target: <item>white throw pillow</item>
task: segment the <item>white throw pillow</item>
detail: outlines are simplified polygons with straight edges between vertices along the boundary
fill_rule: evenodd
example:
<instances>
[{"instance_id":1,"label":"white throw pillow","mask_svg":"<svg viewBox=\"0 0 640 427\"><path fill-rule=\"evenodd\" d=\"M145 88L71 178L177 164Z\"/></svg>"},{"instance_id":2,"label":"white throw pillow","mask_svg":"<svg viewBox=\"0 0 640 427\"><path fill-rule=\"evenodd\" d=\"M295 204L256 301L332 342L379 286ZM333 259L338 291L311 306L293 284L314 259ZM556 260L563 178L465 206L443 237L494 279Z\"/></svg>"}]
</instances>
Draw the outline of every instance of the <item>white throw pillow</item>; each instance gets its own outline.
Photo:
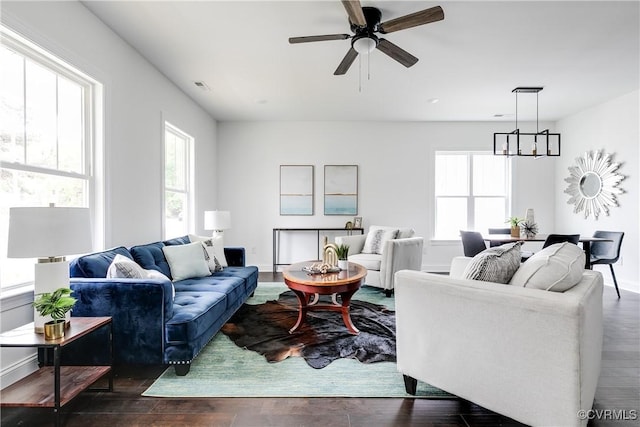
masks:
<instances>
[{"instance_id":1,"label":"white throw pillow","mask_svg":"<svg viewBox=\"0 0 640 427\"><path fill-rule=\"evenodd\" d=\"M165 280L169 280L164 274L156 270L150 269L144 269L134 261L120 254L117 254L107 270L107 278L148 278ZM172 282L172 297L175 298L175 288Z\"/></svg>"},{"instance_id":2,"label":"white throw pillow","mask_svg":"<svg viewBox=\"0 0 640 427\"><path fill-rule=\"evenodd\" d=\"M117 253L107 271L106 278L142 278L146 277L145 270L134 261L127 257Z\"/></svg>"},{"instance_id":3,"label":"white throw pillow","mask_svg":"<svg viewBox=\"0 0 640 427\"><path fill-rule=\"evenodd\" d=\"M521 261L521 252L520 248L523 242L517 242L489 248L474 256L465 269L462 278L468 279L507 284L518 269Z\"/></svg>"},{"instance_id":4,"label":"white throw pillow","mask_svg":"<svg viewBox=\"0 0 640 427\"><path fill-rule=\"evenodd\" d=\"M164 246L162 249L169 265L172 277L174 282L190 278L195 278L209 276L210 272L203 253L202 244L198 242L188 244Z\"/></svg>"},{"instance_id":5,"label":"white throw pillow","mask_svg":"<svg viewBox=\"0 0 640 427\"><path fill-rule=\"evenodd\" d=\"M218 261L222 267L227 267L228 265L224 252L224 245L223 238L222 234L218 233L216 235L207 237L208 236L201 236L190 234L188 236L191 242L204 242L210 240L213 246L213 253L215 257ZM209 249L207 253L211 253Z\"/></svg>"},{"instance_id":6,"label":"white throw pillow","mask_svg":"<svg viewBox=\"0 0 640 427\"><path fill-rule=\"evenodd\" d=\"M210 238L201 242L204 251L205 259L207 262L209 269L211 273L218 272L223 270L223 268L216 256L216 248L213 242L213 239Z\"/></svg>"},{"instance_id":7,"label":"white throw pillow","mask_svg":"<svg viewBox=\"0 0 640 427\"><path fill-rule=\"evenodd\" d=\"M387 241L395 239L399 231L397 228L376 226L371 226L367 235L362 252L362 253L375 254L382 254L384 250Z\"/></svg>"},{"instance_id":8,"label":"white throw pillow","mask_svg":"<svg viewBox=\"0 0 640 427\"><path fill-rule=\"evenodd\" d=\"M584 251L575 244L564 242L551 245L536 253L523 263L510 281L511 285L559 292L563 292L571 288L581 281L584 270L585 258Z\"/></svg>"}]
</instances>

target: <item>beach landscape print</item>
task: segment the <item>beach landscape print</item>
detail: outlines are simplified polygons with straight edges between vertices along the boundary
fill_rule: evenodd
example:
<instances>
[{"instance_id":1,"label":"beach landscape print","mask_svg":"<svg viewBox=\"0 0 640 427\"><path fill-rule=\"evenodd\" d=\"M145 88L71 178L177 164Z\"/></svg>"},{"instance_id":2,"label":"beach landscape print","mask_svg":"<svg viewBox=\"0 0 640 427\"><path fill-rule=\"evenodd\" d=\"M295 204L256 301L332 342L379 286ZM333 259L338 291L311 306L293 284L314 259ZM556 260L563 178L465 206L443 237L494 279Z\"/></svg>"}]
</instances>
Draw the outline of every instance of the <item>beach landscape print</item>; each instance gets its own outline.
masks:
<instances>
[{"instance_id":1,"label":"beach landscape print","mask_svg":"<svg viewBox=\"0 0 640 427\"><path fill-rule=\"evenodd\" d=\"M358 207L358 165L325 165L324 174L324 215L356 215Z\"/></svg>"},{"instance_id":2,"label":"beach landscape print","mask_svg":"<svg viewBox=\"0 0 640 427\"><path fill-rule=\"evenodd\" d=\"M314 197L314 165L280 165L280 215L314 215L314 205L313 201Z\"/></svg>"}]
</instances>

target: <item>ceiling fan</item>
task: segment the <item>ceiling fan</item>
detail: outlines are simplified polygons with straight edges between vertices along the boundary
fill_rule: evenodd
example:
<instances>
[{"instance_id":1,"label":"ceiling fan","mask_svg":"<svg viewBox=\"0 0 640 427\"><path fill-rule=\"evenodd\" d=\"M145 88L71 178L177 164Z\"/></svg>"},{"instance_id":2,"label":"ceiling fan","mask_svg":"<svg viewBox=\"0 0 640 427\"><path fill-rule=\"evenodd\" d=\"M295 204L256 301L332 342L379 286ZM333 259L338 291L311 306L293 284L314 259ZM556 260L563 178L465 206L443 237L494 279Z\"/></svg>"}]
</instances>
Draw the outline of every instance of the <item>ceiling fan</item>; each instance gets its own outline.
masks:
<instances>
[{"instance_id":1,"label":"ceiling fan","mask_svg":"<svg viewBox=\"0 0 640 427\"><path fill-rule=\"evenodd\" d=\"M375 33L385 34L426 24L439 21L444 19L444 13L441 7L437 6L387 21L381 23L381 11L374 7L362 7L359 0L341 0L348 14L351 31L355 34L338 34L298 37L289 37L289 44L334 40L343 40L351 38L351 47L335 71L333 75L342 75L346 73L359 53L369 53L375 49L379 50L406 67L410 67L417 62L417 58L384 38L378 37Z\"/></svg>"}]
</instances>

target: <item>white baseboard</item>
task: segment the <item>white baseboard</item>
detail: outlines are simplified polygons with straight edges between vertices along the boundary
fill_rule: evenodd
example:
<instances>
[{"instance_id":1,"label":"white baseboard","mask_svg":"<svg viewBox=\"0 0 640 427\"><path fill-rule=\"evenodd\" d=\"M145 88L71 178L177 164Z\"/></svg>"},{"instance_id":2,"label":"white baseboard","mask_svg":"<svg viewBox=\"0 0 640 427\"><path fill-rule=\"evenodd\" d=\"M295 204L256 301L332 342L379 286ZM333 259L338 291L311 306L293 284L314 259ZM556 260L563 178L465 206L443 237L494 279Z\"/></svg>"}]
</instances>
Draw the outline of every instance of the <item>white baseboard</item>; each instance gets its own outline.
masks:
<instances>
[{"instance_id":1,"label":"white baseboard","mask_svg":"<svg viewBox=\"0 0 640 427\"><path fill-rule=\"evenodd\" d=\"M4 389L6 387L38 370L37 353L34 354L19 360L1 370L0 373L0 388Z\"/></svg>"}]
</instances>

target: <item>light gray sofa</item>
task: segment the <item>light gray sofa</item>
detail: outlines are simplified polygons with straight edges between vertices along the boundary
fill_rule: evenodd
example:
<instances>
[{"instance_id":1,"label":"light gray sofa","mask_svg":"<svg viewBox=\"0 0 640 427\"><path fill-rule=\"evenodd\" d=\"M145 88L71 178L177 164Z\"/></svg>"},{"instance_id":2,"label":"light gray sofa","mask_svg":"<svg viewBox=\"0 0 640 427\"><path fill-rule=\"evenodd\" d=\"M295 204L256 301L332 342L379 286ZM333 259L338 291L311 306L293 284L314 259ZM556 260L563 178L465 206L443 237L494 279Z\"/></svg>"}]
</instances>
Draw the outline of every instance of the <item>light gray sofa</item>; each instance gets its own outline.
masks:
<instances>
[{"instance_id":1,"label":"light gray sofa","mask_svg":"<svg viewBox=\"0 0 640 427\"><path fill-rule=\"evenodd\" d=\"M530 425L551 426L585 426L588 420L579 418L579 411L589 411L592 407L600 369L602 345L602 301L603 281L600 272L585 270L575 286L563 292L559 292L459 278L471 258L459 257L453 260L450 276L410 271L399 271L395 278L395 295L397 331L397 368L405 377L408 392L415 392L416 380L420 380L501 414Z\"/></svg>"},{"instance_id":2,"label":"light gray sofa","mask_svg":"<svg viewBox=\"0 0 640 427\"><path fill-rule=\"evenodd\" d=\"M375 253L362 253L368 234L335 237L336 244L344 244L349 245L348 260L364 266L367 270L367 275L365 281L366 285L383 288L387 296L391 296L394 286L394 274L398 271L405 269L412 270L420 270L422 263L423 237L415 237L415 230L408 228L398 228L397 238L386 241L381 254ZM376 228L372 225L371 229Z\"/></svg>"}]
</instances>

